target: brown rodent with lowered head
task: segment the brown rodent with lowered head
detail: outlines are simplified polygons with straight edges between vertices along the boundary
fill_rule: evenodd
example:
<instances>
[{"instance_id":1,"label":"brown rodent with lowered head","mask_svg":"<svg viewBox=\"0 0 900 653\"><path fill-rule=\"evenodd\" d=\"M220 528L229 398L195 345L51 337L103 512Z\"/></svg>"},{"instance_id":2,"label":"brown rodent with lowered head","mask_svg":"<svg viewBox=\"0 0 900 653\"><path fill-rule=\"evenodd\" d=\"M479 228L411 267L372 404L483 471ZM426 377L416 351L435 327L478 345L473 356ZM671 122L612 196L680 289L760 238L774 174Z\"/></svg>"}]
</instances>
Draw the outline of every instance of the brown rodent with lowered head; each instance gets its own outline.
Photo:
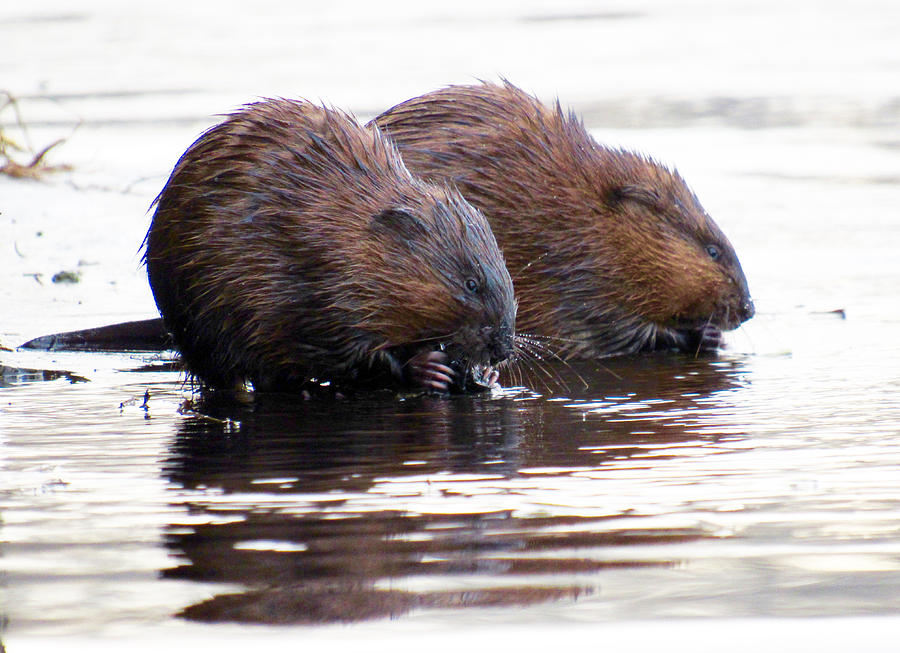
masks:
<instances>
[{"instance_id":1,"label":"brown rodent with lowered head","mask_svg":"<svg viewBox=\"0 0 900 653\"><path fill-rule=\"evenodd\" d=\"M487 221L454 190L418 180L409 173L393 146L376 129L362 127L346 114L305 102L280 99L249 104L203 134L181 157L159 197L145 243L145 260L154 297L189 373L205 387L232 390L249 381L257 391L295 391L323 381L344 388L412 385L441 390L463 386L512 354L516 304L509 275Z\"/></svg>"},{"instance_id":2,"label":"brown rodent with lowered head","mask_svg":"<svg viewBox=\"0 0 900 653\"><path fill-rule=\"evenodd\" d=\"M731 244L677 173L639 154L598 145L575 115L549 107L507 82L448 87L396 105L372 121L393 139L410 171L427 180L451 183L488 218L513 278L519 303L518 326L520 334L547 337L554 352L572 358L591 358L673 347L693 353L721 346L721 331L734 328L755 314L745 277Z\"/></svg>"}]
</instances>

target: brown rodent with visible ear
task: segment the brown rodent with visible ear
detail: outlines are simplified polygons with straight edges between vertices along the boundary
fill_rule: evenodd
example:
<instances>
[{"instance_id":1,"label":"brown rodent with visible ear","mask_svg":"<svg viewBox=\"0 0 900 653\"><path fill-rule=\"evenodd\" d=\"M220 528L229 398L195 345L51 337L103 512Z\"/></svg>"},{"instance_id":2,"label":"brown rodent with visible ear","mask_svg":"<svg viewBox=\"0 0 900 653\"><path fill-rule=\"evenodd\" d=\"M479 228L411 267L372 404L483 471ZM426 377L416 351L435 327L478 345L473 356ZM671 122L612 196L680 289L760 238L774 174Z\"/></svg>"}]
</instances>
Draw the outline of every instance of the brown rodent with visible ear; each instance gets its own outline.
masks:
<instances>
[{"instance_id":1,"label":"brown rodent with visible ear","mask_svg":"<svg viewBox=\"0 0 900 653\"><path fill-rule=\"evenodd\" d=\"M755 314L747 283L733 247L677 173L642 155L598 145L575 115L564 113L558 103L552 109L510 83L448 87L399 104L372 121L393 139L409 169L427 180L449 182L486 215L507 261L519 301L518 330L523 335L547 336L554 351L570 358L591 358L673 347L693 353L721 346L722 331L735 328Z\"/></svg>"},{"instance_id":2,"label":"brown rodent with visible ear","mask_svg":"<svg viewBox=\"0 0 900 653\"><path fill-rule=\"evenodd\" d=\"M249 104L203 134L181 157L159 197L145 243L145 260L154 297L189 373L205 387L232 390L249 381L256 390L293 391L326 381L340 388L417 386L442 390L463 386L512 354L516 305L511 280L487 221L453 189L420 181L409 173L393 146L376 129L363 127L346 114L301 101L278 99Z\"/></svg>"}]
</instances>

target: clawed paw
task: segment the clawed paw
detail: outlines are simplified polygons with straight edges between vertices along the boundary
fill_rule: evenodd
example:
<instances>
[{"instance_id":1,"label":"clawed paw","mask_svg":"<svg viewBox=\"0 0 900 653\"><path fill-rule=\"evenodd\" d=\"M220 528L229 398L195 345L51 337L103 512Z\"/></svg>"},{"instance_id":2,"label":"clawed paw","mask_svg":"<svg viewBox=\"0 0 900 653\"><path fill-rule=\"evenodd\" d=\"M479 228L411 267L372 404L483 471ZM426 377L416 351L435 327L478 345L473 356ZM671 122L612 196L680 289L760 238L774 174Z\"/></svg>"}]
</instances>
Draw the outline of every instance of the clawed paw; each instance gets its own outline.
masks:
<instances>
[{"instance_id":1,"label":"clawed paw","mask_svg":"<svg viewBox=\"0 0 900 653\"><path fill-rule=\"evenodd\" d=\"M446 392L456 377L454 370L448 365L449 357L443 351L427 351L417 354L407 362L407 374L414 385Z\"/></svg>"},{"instance_id":2,"label":"clawed paw","mask_svg":"<svg viewBox=\"0 0 900 653\"><path fill-rule=\"evenodd\" d=\"M480 386L489 389L499 387L499 378L500 374L498 370L491 366L489 366L482 369L474 370L472 376L475 383Z\"/></svg>"},{"instance_id":3,"label":"clawed paw","mask_svg":"<svg viewBox=\"0 0 900 653\"><path fill-rule=\"evenodd\" d=\"M717 326L707 325L702 328L699 333L697 352L706 352L715 351L724 347L725 343L723 332Z\"/></svg>"}]
</instances>

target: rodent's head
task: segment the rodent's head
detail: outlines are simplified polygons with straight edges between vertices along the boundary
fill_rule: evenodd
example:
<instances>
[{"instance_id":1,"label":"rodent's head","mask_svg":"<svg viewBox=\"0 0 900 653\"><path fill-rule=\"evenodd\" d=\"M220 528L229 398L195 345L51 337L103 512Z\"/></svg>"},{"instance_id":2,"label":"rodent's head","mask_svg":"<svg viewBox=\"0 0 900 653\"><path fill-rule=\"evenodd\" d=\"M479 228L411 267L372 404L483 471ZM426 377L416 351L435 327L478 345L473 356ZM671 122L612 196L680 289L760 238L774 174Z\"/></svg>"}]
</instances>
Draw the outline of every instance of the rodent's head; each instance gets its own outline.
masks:
<instances>
[{"instance_id":1,"label":"rodent's head","mask_svg":"<svg viewBox=\"0 0 900 653\"><path fill-rule=\"evenodd\" d=\"M370 226L371 248L368 254L377 271L378 287L372 289L370 324L379 330L388 342L387 347L408 350L443 349L463 373L473 367L495 365L509 358L513 351L516 306L511 279L496 241L484 216L454 191L422 184L423 192L410 196L372 216Z\"/></svg>"},{"instance_id":2,"label":"rodent's head","mask_svg":"<svg viewBox=\"0 0 900 653\"><path fill-rule=\"evenodd\" d=\"M697 328L708 324L727 330L735 328L754 315L754 306L750 297L747 282L733 247L678 174L650 160L629 152L619 152L616 158L619 174L613 175L615 183L606 187L604 205L612 213L603 223L604 255L614 260L613 271L622 271L616 280L629 302L646 318L663 326L677 328Z\"/></svg>"}]
</instances>

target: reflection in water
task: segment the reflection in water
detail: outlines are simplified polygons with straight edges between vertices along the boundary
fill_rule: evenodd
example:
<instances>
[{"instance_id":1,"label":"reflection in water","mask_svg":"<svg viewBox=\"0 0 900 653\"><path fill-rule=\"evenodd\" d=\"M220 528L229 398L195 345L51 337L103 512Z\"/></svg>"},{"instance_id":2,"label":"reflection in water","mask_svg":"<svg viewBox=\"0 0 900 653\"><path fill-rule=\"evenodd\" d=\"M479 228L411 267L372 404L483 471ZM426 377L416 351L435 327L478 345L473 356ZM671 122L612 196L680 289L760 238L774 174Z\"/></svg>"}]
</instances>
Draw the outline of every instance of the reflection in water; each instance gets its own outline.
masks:
<instances>
[{"instance_id":1,"label":"reflection in water","mask_svg":"<svg viewBox=\"0 0 900 653\"><path fill-rule=\"evenodd\" d=\"M0 388L4 388L27 383L65 379L72 383L88 382L88 379L68 371L60 370L54 370L32 369L8 366L0 364Z\"/></svg>"},{"instance_id":2,"label":"reflection in water","mask_svg":"<svg viewBox=\"0 0 900 653\"><path fill-rule=\"evenodd\" d=\"M648 357L598 367L558 368L552 378L582 378L586 384L563 400L545 401L532 392L509 392L499 397L374 397L343 401L297 401L293 398L263 397L250 407L204 405L182 422L163 473L185 491L191 522L170 525L165 542L182 564L163 572L166 577L244 586L244 592L223 594L185 609L181 616L196 620L289 623L351 621L399 615L414 609L531 604L551 600L573 600L596 591L598 574L611 569L670 566L677 562L664 547L721 536L695 526L629 524L635 510L602 496L584 496L586 480L578 478L581 495L570 492L573 471L602 472L605 464L640 454L640 465L647 466L654 450L684 442L700 448L717 437L698 433L698 423L711 427L708 402L717 394L741 385L739 362ZM652 555L634 553L652 543Z\"/></svg>"}]
</instances>

